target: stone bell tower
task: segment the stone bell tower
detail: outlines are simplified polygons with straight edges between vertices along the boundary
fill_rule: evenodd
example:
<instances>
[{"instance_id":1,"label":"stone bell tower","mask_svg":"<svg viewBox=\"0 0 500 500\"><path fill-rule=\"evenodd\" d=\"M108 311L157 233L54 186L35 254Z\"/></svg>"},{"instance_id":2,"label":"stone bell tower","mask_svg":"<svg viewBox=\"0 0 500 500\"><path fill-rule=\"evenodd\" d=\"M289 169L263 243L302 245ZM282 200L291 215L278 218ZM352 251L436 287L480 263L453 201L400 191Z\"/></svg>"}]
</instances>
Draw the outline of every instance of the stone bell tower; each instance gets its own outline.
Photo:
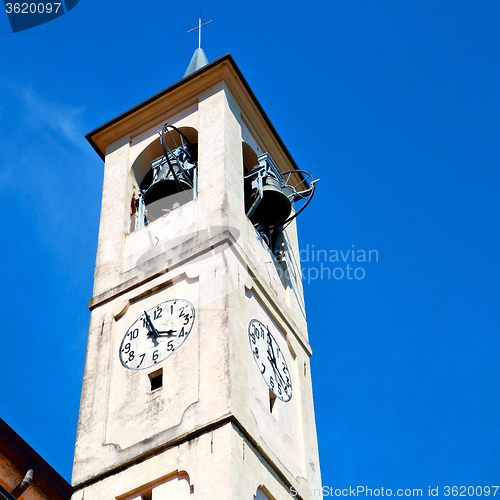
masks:
<instances>
[{"instance_id":1,"label":"stone bell tower","mask_svg":"<svg viewBox=\"0 0 500 500\"><path fill-rule=\"evenodd\" d=\"M301 173L230 54L189 73L181 80L89 133L86 137L105 163L102 203L87 352L73 470L74 500L176 500L289 499L291 490L299 498L317 498L321 487L309 360L312 353L308 341L294 212L297 208L288 186L299 186L298 193L311 193L311 184Z\"/></svg>"}]
</instances>

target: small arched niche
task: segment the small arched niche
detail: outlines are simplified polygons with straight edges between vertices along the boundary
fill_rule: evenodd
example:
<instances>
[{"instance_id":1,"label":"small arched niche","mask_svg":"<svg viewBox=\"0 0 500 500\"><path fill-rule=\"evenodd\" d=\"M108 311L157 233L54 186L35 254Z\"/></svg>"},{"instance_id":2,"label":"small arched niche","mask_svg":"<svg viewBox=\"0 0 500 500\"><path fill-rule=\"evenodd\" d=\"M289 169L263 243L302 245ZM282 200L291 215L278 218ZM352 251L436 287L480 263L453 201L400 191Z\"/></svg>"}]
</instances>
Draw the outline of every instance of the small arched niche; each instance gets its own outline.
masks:
<instances>
[{"instance_id":1,"label":"small arched niche","mask_svg":"<svg viewBox=\"0 0 500 500\"><path fill-rule=\"evenodd\" d=\"M169 213L173 210L197 197L198 131L191 127L182 127L178 129L170 126L165 128L164 137L165 150L159 137L145 148L139 155L134 162L131 169L134 187L131 208L132 215L131 232Z\"/></svg>"}]
</instances>

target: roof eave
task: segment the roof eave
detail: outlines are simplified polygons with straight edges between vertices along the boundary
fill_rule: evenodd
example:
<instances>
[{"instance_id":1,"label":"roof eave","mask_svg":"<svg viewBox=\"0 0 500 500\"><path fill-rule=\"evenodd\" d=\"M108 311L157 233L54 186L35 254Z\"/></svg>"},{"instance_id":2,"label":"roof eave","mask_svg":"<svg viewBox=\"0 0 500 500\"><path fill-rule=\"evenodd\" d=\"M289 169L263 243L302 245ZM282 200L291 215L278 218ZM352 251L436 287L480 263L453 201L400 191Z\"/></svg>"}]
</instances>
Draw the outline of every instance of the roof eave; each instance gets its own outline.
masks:
<instances>
[{"instance_id":1,"label":"roof eave","mask_svg":"<svg viewBox=\"0 0 500 500\"><path fill-rule=\"evenodd\" d=\"M73 492L72 486L54 469L4 421L0 418L0 453L8 458L13 465L19 470L23 472L31 468L34 470L33 484L38 485L40 489L54 500L68 500L71 496Z\"/></svg>"},{"instance_id":2,"label":"roof eave","mask_svg":"<svg viewBox=\"0 0 500 500\"><path fill-rule=\"evenodd\" d=\"M185 77L168 87L133 107L86 134L86 138L104 162L105 156L105 152L101 150L94 140L93 137L115 124L169 93L208 72L220 64L227 62L231 65L245 89L257 108L283 152L292 165L294 169L299 169L295 161L264 110L230 53L227 53L198 70Z\"/></svg>"}]
</instances>

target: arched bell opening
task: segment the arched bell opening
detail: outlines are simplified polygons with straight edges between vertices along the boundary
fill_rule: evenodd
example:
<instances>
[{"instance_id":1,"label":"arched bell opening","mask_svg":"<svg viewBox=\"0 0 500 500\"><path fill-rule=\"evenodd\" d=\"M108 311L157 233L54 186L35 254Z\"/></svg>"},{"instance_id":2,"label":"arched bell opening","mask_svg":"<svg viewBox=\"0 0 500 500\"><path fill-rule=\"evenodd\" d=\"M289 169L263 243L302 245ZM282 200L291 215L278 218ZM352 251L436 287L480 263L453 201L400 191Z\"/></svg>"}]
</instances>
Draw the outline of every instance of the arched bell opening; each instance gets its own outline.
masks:
<instances>
[{"instance_id":1,"label":"arched bell opening","mask_svg":"<svg viewBox=\"0 0 500 500\"><path fill-rule=\"evenodd\" d=\"M308 172L300 170L281 172L267 152L257 157L259 163L248 172L244 161L244 174L245 208L246 214L278 260L283 260L286 253L286 247L283 237L283 231L296 216L304 210L314 194L316 181Z\"/></svg>"},{"instance_id":2,"label":"arched bell opening","mask_svg":"<svg viewBox=\"0 0 500 500\"><path fill-rule=\"evenodd\" d=\"M292 213L292 200L287 186L279 170L267 153L253 157L248 153L247 158L253 162L253 166L249 171L244 159L245 170L244 177L245 201L245 212L274 254L279 258L282 240L281 236L282 226Z\"/></svg>"},{"instance_id":3,"label":"arched bell opening","mask_svg":"<svg viewBox=\"0 0 500 500\"><path fill-rule=\"evenodd\" d=\"M134 193L133 203L136 207L134 228L137 229L169 213L173 210L197 197L198 132L193 127L176 127L166 124L160 132L160 137L152 143L138 156L132 168L136 180L138 193Z\"/></svg>"}]
</instances>

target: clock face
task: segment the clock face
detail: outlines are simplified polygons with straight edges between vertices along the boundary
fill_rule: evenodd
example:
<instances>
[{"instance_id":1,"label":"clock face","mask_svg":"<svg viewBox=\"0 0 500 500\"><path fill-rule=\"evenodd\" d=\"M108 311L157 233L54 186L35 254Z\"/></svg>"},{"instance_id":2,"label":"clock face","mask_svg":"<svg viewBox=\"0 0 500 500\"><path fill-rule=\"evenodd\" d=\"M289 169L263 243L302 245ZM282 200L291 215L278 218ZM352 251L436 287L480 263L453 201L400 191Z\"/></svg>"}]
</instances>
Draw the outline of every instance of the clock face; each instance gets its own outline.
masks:
<instances>
[{"instance_id":1,"label":"clock face","mask_svg":"<svg viewBox=\"0 0 500 500\"><path fill-rule=\"evenodd\" d=\"M119 351L120 361L124 367L133 370L142 370L152 367L166 359L180 347L190 334L195 318L195 309L189 301L181 299L176 299L163 302L143 313L130 327L122 340Z\"/></svg>"},{"instance_id":2,"label":"clock face","mask_svg":"<svg viewBox=\"0 0 500 500\"><path fill-rule=\"evenodd\" d=\"M283 353L268 327L258 320L252 319L249 324L249 336L250 346L255 360L262 376L273 393L281 400L285 402L291 401L292 393L292 386L290 374Z\"/></svg>"}]
</instances>

